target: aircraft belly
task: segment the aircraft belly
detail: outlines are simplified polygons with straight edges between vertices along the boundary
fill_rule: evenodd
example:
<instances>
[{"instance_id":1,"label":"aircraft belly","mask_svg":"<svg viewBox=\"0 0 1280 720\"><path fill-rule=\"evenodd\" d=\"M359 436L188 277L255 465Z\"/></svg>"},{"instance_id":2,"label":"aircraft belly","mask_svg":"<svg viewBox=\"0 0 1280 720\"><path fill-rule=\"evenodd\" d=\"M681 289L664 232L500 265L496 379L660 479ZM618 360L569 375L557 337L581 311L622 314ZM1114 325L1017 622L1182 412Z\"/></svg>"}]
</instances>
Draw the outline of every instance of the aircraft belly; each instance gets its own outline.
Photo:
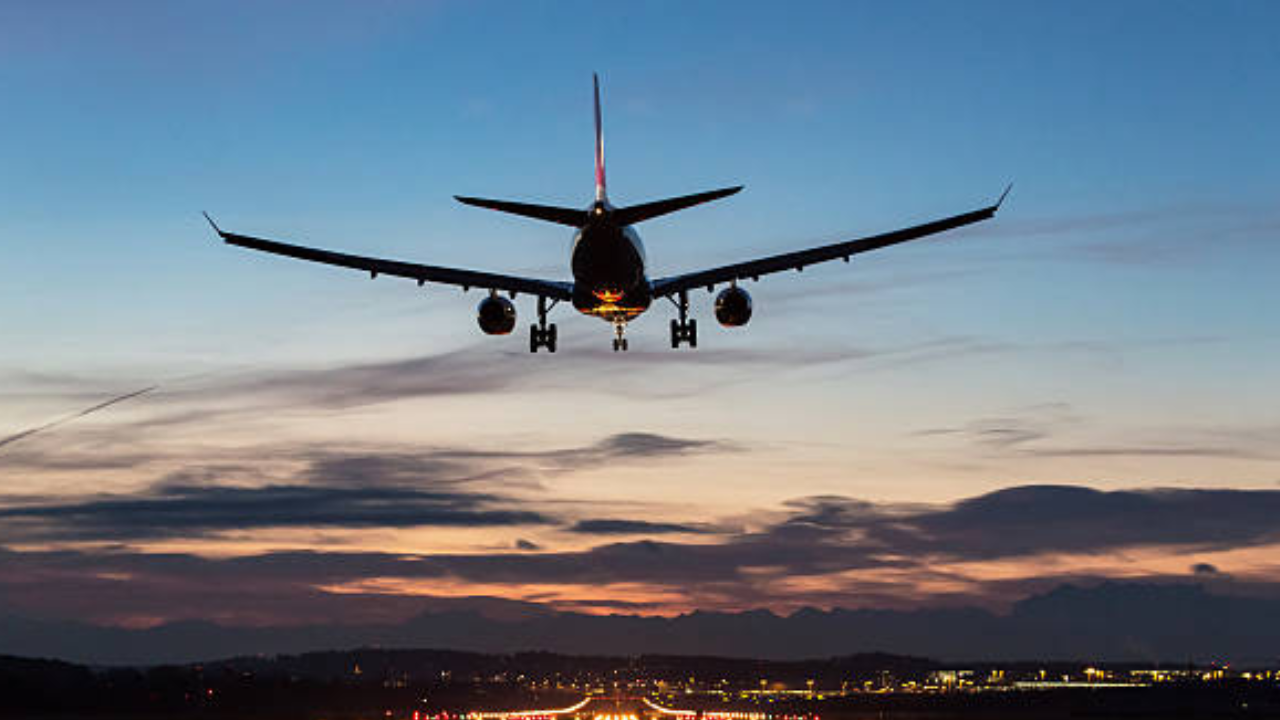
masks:
<instances>
[{"instance_id":1,"label":"aircraft belly","mask_svg":"<svg viewBox=\"0 0 1280 720\"><path fill-rule=\"evenodd\" d=\"M647 281L640 286L619 295L612 294L602 297L575 285L573 300L574 308L584 315L595 316L610 322L619 320L630 321L648 309L652 302L652 298Z\"/></svg>"}]
</instances>

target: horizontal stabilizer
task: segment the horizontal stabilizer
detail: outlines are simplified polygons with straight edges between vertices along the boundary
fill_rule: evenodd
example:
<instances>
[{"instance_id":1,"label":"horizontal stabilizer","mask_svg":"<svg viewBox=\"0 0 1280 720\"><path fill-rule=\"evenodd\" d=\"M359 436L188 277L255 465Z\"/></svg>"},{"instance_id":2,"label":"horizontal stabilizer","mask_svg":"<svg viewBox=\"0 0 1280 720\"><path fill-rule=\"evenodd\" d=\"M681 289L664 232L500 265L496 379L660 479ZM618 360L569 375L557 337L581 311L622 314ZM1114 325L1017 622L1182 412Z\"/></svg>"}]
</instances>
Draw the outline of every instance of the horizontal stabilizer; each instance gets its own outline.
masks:
<instances>
[{"instance_id":1,"label":"horizontal stabilizer","mask_svg":"<svg viewBox=\"0 0 1280 720\"><path fill-rule=\"evenodd\" d=\"M622 225L630 225L697 205L729 196L739 192L743 186L736 186L726 188L630 206L614 210L614 216L617 222Z\"/></svg>"},{"instance_id":2,"label":"horizontal stabilizer","mask_svg":"<svg viewBox=\"0 0 1280 720\"><path fill-rule=\"evenodd\" d=\"M574 227L580 227L585 224L587 217L586 211L582 209L568 208L471 197L455 196L455 199L464 204L527 217Z\"/></svg>"}]
</instances>

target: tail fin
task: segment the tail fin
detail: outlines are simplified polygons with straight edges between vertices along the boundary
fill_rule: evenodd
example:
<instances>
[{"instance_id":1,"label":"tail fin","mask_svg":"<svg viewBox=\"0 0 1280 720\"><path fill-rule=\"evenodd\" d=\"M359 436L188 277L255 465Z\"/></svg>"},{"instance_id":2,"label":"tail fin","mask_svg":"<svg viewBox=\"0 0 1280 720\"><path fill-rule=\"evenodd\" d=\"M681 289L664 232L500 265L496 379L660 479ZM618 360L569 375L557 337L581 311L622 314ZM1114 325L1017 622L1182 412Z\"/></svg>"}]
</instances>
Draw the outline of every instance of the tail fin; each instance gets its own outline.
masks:
<instances>
[{"instance_id":1,"label":"tail fin","mask_svg":"<svg viewBox=\"0 0 1280 720\"><path fill-rule=\"evenodd\" d=\"M594 99L595 143L595 198L597 202L603 202L607 199L603 133L598 75L593 73Z\"/></svg>"}]
</instances>

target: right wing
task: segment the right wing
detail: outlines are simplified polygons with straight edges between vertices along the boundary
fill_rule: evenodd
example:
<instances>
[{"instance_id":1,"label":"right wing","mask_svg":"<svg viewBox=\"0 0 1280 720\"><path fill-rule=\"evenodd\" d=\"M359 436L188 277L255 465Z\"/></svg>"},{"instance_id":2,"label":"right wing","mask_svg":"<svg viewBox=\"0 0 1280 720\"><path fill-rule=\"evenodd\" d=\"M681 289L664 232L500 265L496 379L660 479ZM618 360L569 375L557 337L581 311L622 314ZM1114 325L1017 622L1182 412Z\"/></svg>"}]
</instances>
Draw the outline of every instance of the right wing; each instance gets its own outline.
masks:
<instances>
[{"instance_id":1,"label":"right wing","mask_svg":"<svg viewBox=\"0 0 1280 720\"><path fill-rule=\"evenodd\" d=\"M1012 187L1011 184L994 204L977 210L882 234L768 257L660 279L651 282L654 296L667 296L698 287L712 287L719 283L758 278L759 276L789 270L800 270L809 265L837 259L847 259L853 255L943 232L992 218Z\"/></svg>"},{"instance_id":2,"label":"right wing","mask_svg":"<svg viewBox=\"0 0 1280 720\"><path fill-rule=\"evenodd\" d=\"M232 233L223 232L206 213L206 218L217 234L228 244L274 254L369 272L372 277L383 274L417 280L420 286L426 281L459 286L464 289L477 288L536 295L558 300L572 300L572 284L570 283L435 266L340 253Z\"/></svg>"}]
</instances>

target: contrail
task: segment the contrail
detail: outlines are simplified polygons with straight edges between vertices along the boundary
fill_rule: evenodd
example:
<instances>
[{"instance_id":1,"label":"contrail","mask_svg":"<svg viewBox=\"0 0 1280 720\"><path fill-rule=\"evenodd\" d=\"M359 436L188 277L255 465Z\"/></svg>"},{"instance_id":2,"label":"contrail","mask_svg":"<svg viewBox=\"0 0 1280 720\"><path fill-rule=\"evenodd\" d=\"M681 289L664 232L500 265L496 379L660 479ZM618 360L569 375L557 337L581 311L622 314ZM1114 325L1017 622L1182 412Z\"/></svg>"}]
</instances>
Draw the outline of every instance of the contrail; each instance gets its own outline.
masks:
<instances>
[{"instance_id":1,"label":"contrail","mask_svg":"<svg viewBox=\"0 0 1280 720\"><path fill-rule=\"evenodd\" d=\"M151 386L146 388L128 393L97 404L75 413L37 427L31 428L0 439L0 448L55 428L61 425L94 413L114 405L140 396L157 389L160 386Z\"/></svg>"}]
</instances>

